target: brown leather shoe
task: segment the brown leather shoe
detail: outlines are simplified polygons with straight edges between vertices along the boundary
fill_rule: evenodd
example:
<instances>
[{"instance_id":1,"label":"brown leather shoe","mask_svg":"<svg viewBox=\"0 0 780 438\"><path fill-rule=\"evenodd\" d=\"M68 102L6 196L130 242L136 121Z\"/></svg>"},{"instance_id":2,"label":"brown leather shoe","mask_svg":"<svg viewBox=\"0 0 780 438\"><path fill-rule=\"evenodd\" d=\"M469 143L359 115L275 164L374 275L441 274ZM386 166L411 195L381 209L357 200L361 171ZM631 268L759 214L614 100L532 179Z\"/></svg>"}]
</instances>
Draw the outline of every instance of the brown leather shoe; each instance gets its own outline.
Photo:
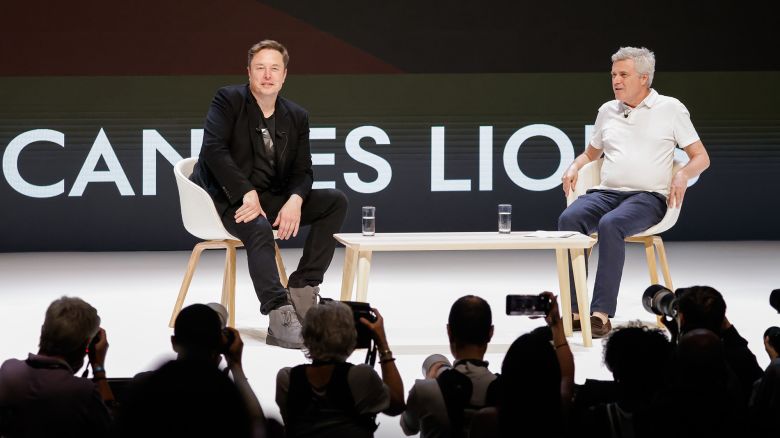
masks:
<instances>
[{"instance_id":1,"label":"brown leather shoe","mask_svg":"<svg viewBox=\"0 0 780 438\"><path fill-rule=\"evenodd\" d=\"M572 330L575 331L581 331L581 319L572 319Z\"/></svg>"},{"instance_id":2,"label":"brown leather shoe","mask_svg":"<svg viewBox=\"0 0 780 438\"><path fill-rule=\"evenodd\" d=\"M603 323L600 317L593 315L595 316L591 316L591 333L593 338L601 338L605 336L610 332L612 328L611 323L608 318L607 323Z\"/></svg>"}]
</instances>

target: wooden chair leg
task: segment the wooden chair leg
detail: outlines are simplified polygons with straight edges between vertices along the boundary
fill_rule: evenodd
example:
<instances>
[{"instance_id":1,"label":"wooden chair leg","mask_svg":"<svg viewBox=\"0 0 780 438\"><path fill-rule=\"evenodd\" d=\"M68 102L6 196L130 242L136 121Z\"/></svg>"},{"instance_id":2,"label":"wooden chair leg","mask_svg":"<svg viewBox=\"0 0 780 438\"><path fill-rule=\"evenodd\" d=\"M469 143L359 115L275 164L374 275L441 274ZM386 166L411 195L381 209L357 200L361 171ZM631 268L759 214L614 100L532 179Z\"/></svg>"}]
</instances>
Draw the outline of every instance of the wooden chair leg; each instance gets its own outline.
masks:
<instances>
[{"instance_id":1,"label":"wooden chair leg","mask_svg":"<svg viewBox=\"0 0 780 438\"><path fill-rule=\"evenodd\" d=\"M655 251L656 246L656 239L661 239L657 236L644 236L640 237L630 237L625 240L628 242L642 243L644 245L651 284L658 284L659 282ZM663 328L664 326L661 321L661 317L656 317L656 326ZM662 249L658 251L660 256L662 265L665 263L665 253L661 253Z\"/></svg>"},{"instance_id":2,"label":"wooden chair leg","mask_svg":"<svg viewBox=\"0 0 780 438\"><path fill-rule=\"evenodd\" d=\"M658 276L655 253L654 248L652 235L648 238L643 239L643 243L645 248L650 279L650 284L658 284L659 281ZM656 315L656 327L664 327L661 321L661 317Z\"/></svg>"},{"instance_id":3,"label":"wooden chair leg","mask_svg":"<svg viewBox=\"0 0 780 438\"><path fill-rule=\"evenodd\" d=\"M279 247L276 243L274 243L275 253L275 258L280 280L282 286L286 288L288 285L288 279L285 268L284 264Z\"/></svg>"},{"instance_id":4,"label":"wooden chair leg","mask_svg":"<svg viewBox=\"0 0 780 438\"><path fill-rule=\"evenodd\" d=\"M205 242L200 242L194 247L190 257L185 275L181 285L179 293L169 322L169 327L173 328L175 323L176 318L182 307L201 254L205 250L210 246Z\"/></svg>"},{"instance_id":5,"label":"wooden chair leg","mask_svg":"<svg viewBox=\"0 0 780 438\"><path fill-rule=\"evenodd\" d=\"M650 236L630 237L625 240L629 242L643 243L645 249L651 284L659 284L658 271L658 267L656 261L656 250L658 254L658 262L660 263L662 272L664 279L664 286L671 290L674 290L668 264L668 262L662 238L656 235ZM661 317L657 317L657 326L663 328L664 326L661 321Z\"/></svg>"},{"instance_id":6,"label":"wooden chair leg","mask_svg":"<svg viewBox=\"0 0 780 438\"><path fill-rule=\"evenodd\" d=\"M662 238L659 236L654 236L653 241L656 249L658 253L663 276L665 285L668 289L673 291L674 289L670 272L667 258Z\"/></svg>"},{"instance_id":7,"label":"wooden chair leg","mask_svg":"<svg viewBox=\"0 0 780 438\"><path fill-rule=\"evenodd\" d=\"M212 240L198 243L193 249L174 309L169 324L170 328L174 326L176 318L182 307L201 254L206 249L226 249L222 287L221 304L225 307L229 314L228 326L235 327L235 306L236 270L236 249L244 245L238 240ZM275 242L275 256L277 267L282 285L287 287L288 279L279 248Z\"/></svg>"},{"instance_id":8,"label":"wooden chair leg","mask_svg":"<svg viewBox=\"0 0 780 438\"><path fill-rule=\"evenodd\" d=\"M225 263L225 267L223 275L223 286L221 303L228 310L228 320L227 324L230 328L235 326L235 295L236 273L236 245L229 243L226 248Z\"/></svg>"},{"instance_id":9,"label":"wooden chair leg","mask_svg":"<svg viewBox=\"0 0 780 438\"><path fill-rule=\"evenodd\" d=\"M665 250L661 236L653 236L653 243L655 247L658 254L665 285L668 289L674 291ZM656 323L659 328L665 328L665 327L660 316L656 316Z\"/></svg>"},{"instance_id":10,"label":"wooden chair leg","mask_svg":"<svg viewBox=\"0 0 780 438\"><path fill-rule=\"evenodd\" d=\"M651 284L658 284L658 274L657 269L656 258L654 249L652 236L647 238L643 239L643 242L646 254L647 262Z\"/></svg>"}]
</instances>

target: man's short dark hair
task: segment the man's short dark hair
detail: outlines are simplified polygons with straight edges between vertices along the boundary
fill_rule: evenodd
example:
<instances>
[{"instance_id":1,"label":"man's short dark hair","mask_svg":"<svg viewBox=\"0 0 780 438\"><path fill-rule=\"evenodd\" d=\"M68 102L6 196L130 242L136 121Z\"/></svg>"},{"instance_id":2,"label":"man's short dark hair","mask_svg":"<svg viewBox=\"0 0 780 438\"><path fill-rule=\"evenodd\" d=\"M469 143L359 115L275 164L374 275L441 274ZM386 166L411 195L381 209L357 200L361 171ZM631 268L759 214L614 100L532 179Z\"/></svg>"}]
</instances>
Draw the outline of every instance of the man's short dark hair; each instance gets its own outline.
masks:
<instances>
[{"instance_id":1,"label":"man's short dark hair","mask_svg":"<svg viewBox=\"0 0 780 438\"><path fill-rule=\"evenodd\" d=\"M219 349L222 340L221 325L221 321L218 314L211 308L203 304L193 304L181 310L177 317L175 322L174 333L176 343L186 349L206 352L215 351Z\"/></svg>"},{"instance_id":2,"label":"man's short dark hair","mask_svg":"<svg viewBox=\"0 0 780 438\"><path fill-rule=\"evenodd\" d=\"M780 352L780 327L774 326L768 328L764 333L763 337L767 340L768 344L778 352Z\"/></svg>"},{"instance_id":3,"label":"man's short dark hair","mask_svg":"<svg viewBox=\"0 0 780 438\"><path fill-rule=\"evenodd\" d=\"M262 40L251 47L248 52L248 56L247 65L249 66L254 56L260 51L266 49L270 49L275 50L281 53L283 58L284 67L287 68L289 61L289 54L285 46L278 42L274 40Z\"/></svg>"},{"instance_id":4,"label":"man's short dark hair","mask_svg":"<svg viewBox=\"0 0 780 438\"><path fill-rule=\"evenodd\" d=\"M460 298L452 305L449 316L448 322L452 337L455 342L461 344L481 345L489 343L490 337L490 330L492 326L492 313L489 304L482 298L472 295L467 295Z\"/></svg>"},{"instance_id":5,"label":"man's short dark hair","mask_svg":"<svg viewBox=\"0 0 780 438\"><path fill-rule=\"evenodd\" d=\"M694 286L690 287L677 289L676 294L679 298L679 311L683 316L683 325L680 332L685 332L701 328L709 330L715 333L721 333L721 329L726 311L726 304L721 293L709 286Z\"/></svg>"}]
</instances>

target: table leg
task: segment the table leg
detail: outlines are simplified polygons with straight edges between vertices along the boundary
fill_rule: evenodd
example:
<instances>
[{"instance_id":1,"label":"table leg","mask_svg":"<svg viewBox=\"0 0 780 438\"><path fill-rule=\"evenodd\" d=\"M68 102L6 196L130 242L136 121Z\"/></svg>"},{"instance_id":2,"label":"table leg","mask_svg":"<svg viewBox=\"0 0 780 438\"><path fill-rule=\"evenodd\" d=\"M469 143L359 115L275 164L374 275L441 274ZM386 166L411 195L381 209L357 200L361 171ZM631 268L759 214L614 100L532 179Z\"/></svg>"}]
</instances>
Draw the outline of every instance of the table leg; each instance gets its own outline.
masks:
<instances>
[{"instance_id":1,"label":"table leg","mask_svg":"<svg viewBox=\"0 0 780 438\"><path fill-rule=\"evenodd\" d=\"M590 302L587 289L586 273L584 251L583 249L572 249L572 266L573 270L575 287L581 320L581 326L583 338L583 343L585 347L592 347L592 338L590 322Z\"/></svg>"},{"instance_id":2,"label":"table leg","mask_svg":"<svg viewBox=\"0 0 780 438\"><path fill-rule=\"evenodd\" d=\"M358 262L357 285L356 300L359 302L367 302L367 295L368 279L372 256L372 251L368 250L369 251L358 251Z\"/></svg>"},{"instance_id":3,"label":"table leg","mask_svg":"<svg viewBox=\"0 0 780 438\"><path fill-rule=\"evenodd\" d=\"M358 252L355 247L347 246L345 248L345 257L343 269L341 296L341 301L349 301L352 297L353 286L355 281L355 271L358 260Z\"/></svg>"},{"instance_id":4,"label":"table leg","mask_svg":"<svg viewBox=\"0 0 780 438\"><path fill-rule=\"evenodd\" d=\"M556 249L556 255L559 285L559 294L561 301L561 315L563 319L564 329L564 334L568 337L573 335L572 322L571 295L569 279L569 272L568 249Z\"/></svg>"}]
</instances>

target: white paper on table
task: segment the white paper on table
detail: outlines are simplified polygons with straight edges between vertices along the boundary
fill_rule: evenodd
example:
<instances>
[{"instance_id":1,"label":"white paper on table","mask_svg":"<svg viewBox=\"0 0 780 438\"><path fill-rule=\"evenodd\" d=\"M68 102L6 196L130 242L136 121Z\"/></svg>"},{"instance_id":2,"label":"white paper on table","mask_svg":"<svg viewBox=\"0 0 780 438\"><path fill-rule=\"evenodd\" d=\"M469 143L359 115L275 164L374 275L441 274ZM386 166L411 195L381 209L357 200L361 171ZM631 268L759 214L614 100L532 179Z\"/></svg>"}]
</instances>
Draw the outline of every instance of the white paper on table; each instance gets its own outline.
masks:
<instances>
[{"instance_id":1,"label":"white paper on table","mask_svg":"<svg viewBox=\"0 0 780 438\"><path fill-rule=\"evenodd\" d=\"M567 231L551 231L539 230L537 231L531 232L523 234L522 237L539 238L566 238L574 236L579 233Z\"/></svg>"}]
</instances>

